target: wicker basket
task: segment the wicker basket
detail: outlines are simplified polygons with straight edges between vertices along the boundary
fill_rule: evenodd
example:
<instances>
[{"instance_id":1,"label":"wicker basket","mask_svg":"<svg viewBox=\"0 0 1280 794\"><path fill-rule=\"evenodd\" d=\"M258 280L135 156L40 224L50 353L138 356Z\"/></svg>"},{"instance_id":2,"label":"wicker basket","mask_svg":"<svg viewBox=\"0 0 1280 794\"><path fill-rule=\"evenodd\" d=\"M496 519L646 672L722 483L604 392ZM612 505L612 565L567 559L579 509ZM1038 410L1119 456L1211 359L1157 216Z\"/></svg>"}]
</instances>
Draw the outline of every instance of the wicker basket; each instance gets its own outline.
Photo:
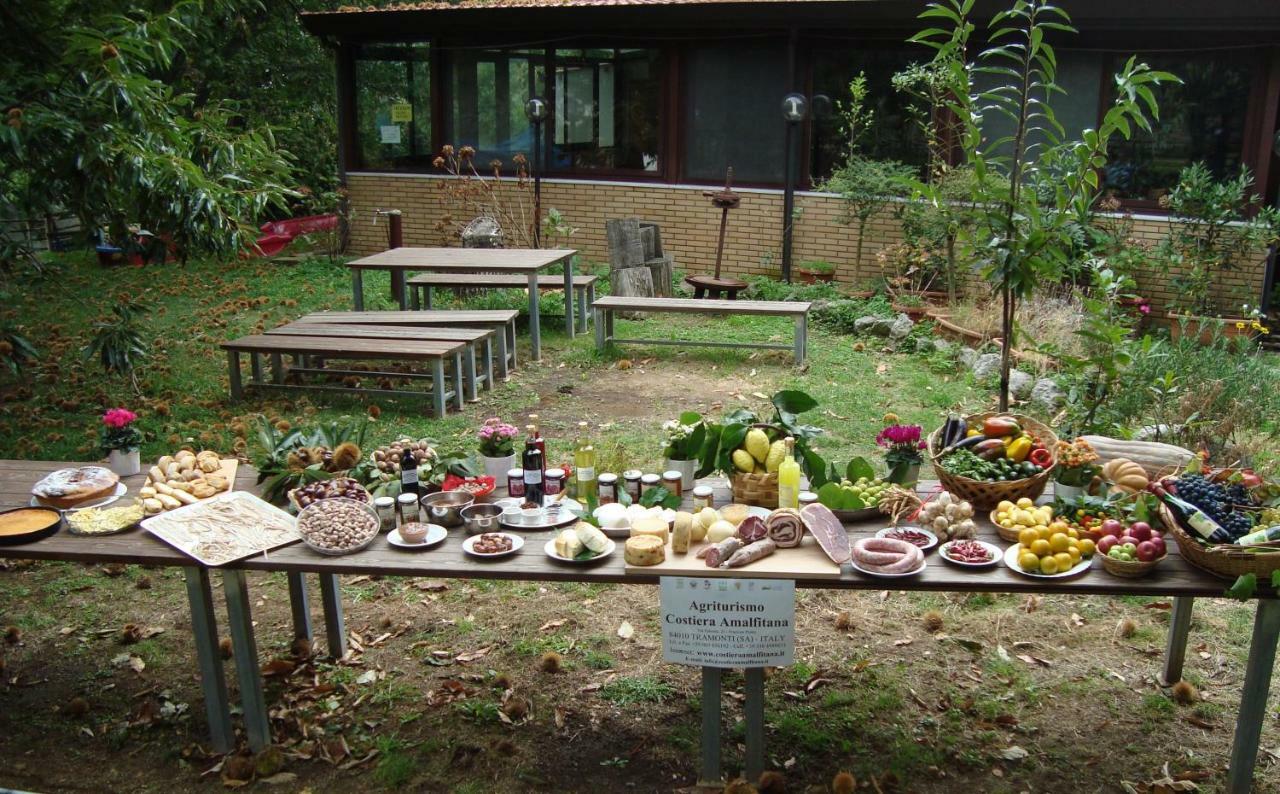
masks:
<instances>
[{"instance_id":1,"label":"wicker basket","mask_svg":"<svg viewBox=\"0 0 1280 794\"><path fill-rule=\"evenodd\" d=\"M952 475L941 466L938 454L940 450L940 428L929 435L928 448L935 473L945 489L961 499L971 502L977 510L992 510L1002 501L1016 502L1020 498L1036 499L1043 493L1051 477L1056 461L1038 474L1021 480L988 482ZM980 423L991 416L1010 416L1016 419L1022 428L1039 437L1044 446L1053 453L1058 439L1055 433L1046 425L1029 417L1009 413L987 412L964 417L969 424Z\"/></svg>"},{"instance_id":2,"label":"wicker basket","mask_svg":"<svg viewBox=\"0 0 1280 794\"><path fill-rule=\"evenodd\" d=\"M1276 570L1280 570L1280 543L1270 543L1247 547L1242 547L1232 544L1204 545L1182 528L1166 505L1162 503L1158 506L1160 519L1177 544L1181 554L1188 562L1210 573L1225 579L1232 580L1244 574L1254 574L1261 580L1267 580Z\"/></svg>"},{"instance_id":3,"label":"wicker basket","mask_svg":"<svg viewBox=\"0 0 1280 794\"><path fill-rule=\"evenodd\" d=\"M744 504L776 509L779 503L778 492L778 484L779 480L777 472L761 474L736 472L730 479L731 489L734 502Z\"/></svg>"},{"instance_id":4,"label":"wicker basket","mask_svg":"<svg viewBox=\"0 0 1280 794\"><path fill-rule=\"evenodd\" d=\"M993 508L989 514L989 518L992 525L1001 539L1007 542L1014 543L1019 542L1019 535L1022 529L1027 527L1018 526L1011 528L1007 528L1000 525L997 520L997 510Z\"/></svg>"},{"instance_id":5,"label":"wicker basket","mask_svg":"<svg viewBox=\"0 0 1280 794\"><path fill-rule=\"evenodd\" d=\"M1149 574L1168 556L1167 554L1155 560L1149 561L1127 561L1116 559L1098 552L1097 556L1101 559L1103 568L1112 575L1123 578L1140 578Z\"/></svg>"}]
</instances>

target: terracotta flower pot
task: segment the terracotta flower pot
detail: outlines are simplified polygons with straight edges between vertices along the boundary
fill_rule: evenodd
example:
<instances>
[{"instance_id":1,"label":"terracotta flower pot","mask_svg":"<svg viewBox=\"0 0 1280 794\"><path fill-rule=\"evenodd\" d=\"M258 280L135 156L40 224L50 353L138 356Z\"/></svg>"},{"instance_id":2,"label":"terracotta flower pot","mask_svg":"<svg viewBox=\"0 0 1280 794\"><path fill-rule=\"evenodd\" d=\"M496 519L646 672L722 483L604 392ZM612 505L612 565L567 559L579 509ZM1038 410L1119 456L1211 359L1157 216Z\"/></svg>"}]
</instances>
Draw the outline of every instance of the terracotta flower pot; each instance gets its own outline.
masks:
<instances>
[{"instance_id":1,"label":"terracotta flower pot","mask_svg":"<svg viewBox=\"0 0 1280 794\"><path fill-rule=\"evenodd\" d=\"M797 273L801 282L805 284L812 284L818 282L830 283L835 281L835 275L834 271L828 272L807 270L803 268L797 268Z\"/></svg>"},{"instance_id":2,"label":"terracotta flower pot","mask_svg":"<svg viewBox=\"0 0 1280 794\"><path fill-rule=\"evenodd\" d=\"M913 323L918 323L926 316L929 310L929 306L909 306L898 304L893 304L893 309L897 312L905 314L911 319Z\"/></svg>"},{"instance_id":3,"label":"terracotta flower pot","mask_svg":"<svg viewBox=\"0 0 1280 794\"><path fill-rule=\"evenodd\" d=\"M1212 344L1215 334L1230 339L1239 337L1254 338L1259 333L1252 326L1252 321L1244 318L1218 318L1194 315L1185 315L1169 311L1166 316L1170 323L1170 337L1176 342L1185 335L1206 346Z\"/></svg>"}]
</instances>

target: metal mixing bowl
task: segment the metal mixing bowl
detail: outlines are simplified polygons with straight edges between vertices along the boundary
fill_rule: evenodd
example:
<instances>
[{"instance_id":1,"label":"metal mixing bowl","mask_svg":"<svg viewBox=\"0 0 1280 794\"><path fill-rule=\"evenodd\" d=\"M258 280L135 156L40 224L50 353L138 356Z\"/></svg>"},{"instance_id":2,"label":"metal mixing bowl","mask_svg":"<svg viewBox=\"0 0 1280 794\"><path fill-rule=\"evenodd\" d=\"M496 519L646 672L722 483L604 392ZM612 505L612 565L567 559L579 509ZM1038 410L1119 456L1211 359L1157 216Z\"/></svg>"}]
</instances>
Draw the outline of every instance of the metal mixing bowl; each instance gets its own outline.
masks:
<instances>
[{"instance_id":1,"label":"metal mixing bowl","mask_svg":"<svg viewBox=\"0 0 1280 794\"><path fill-rule=\"evenodd\" d=\"M499 520L505 509L501 506L496 504L486 504L482 503L468 506L460 511L464 527L468 534L477 534L500 531Z\"/></svg>"},{"instance_id":2,"label":"metal mixing bowl","mask_svg":"<svg viewBox=\"0 0 1280 794\"><path fill-rule=\"evenodd\" d=\"M456 527L464 523L461 514L462 509L471 506L474 502L474 496L464 491L442 491L423 496L420 501L423 508L427 513L427 521L446 527Z\"/></svg>"}]
</instances>

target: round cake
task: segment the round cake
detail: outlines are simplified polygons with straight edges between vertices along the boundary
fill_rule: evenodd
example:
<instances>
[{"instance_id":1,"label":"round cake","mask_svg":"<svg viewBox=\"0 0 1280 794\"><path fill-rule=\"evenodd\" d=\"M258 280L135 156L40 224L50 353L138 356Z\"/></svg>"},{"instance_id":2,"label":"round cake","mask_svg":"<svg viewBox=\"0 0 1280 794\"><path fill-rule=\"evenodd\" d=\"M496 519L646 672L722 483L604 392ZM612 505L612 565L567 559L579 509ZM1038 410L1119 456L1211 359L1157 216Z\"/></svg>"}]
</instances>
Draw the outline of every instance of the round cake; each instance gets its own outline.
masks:
<instances>
[{"instance_id":1,"label":"round cake","mask_svg":"<svg viewBox=\"0 0 1280 794\"><path fill-rule=\"evenodd\" d=\"M119 481L118 475L106 468L97 466L85 466L85 467L62 469L52 472L37 483L31 490L40 504L61 509L65 509L110 495L116 487Z\"/></svg>"}]
</instances>

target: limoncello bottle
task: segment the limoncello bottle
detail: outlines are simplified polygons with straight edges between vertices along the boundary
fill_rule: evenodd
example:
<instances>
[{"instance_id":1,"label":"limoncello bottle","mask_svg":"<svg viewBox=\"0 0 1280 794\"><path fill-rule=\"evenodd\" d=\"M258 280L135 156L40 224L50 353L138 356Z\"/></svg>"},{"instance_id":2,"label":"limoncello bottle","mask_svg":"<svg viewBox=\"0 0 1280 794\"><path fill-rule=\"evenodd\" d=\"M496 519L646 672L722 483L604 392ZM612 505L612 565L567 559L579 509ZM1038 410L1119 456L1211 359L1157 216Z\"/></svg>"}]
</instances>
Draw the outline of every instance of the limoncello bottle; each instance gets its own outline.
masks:
<instances>
[{"instance_id":1,"label":"limoncello bottle","mask_svg":"<svg viewBox=\"0 0 1280 794\"><path fill-rule=\"evenodd\" d=\"M574 463L576 482L576 493L578 500L592 509L597 506L598 498L598 490L596 468L596 450L588 435L588 422L578 422L578 438L574 453Z\"/></svg>"},{"instance_id":2,"label":"limoncello bottle","mask_svg":"<svg viewBox=\"0 0 1280 794\"><path fill-rule=\"evenodd\" d=\"M778 470L779 483L778 488L780 508L798 509L801 477L801 467L795 459L794 438L789 436L785 440L785 457Z\"/></svg>"}]
</instances>

